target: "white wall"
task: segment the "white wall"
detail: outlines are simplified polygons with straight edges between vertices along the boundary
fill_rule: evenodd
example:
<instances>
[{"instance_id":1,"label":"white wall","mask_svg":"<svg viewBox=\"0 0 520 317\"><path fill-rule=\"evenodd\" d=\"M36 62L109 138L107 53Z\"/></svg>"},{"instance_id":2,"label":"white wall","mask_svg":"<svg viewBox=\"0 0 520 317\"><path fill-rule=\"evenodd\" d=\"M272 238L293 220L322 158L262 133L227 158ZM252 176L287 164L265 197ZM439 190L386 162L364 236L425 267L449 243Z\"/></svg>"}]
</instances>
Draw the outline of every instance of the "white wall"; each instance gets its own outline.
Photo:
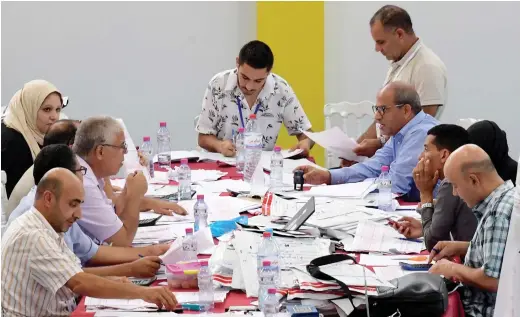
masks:
<instances>
[{"instance_id":1,"label":"white wall","mask_svg":"<svg viewBox=\"0 0 520 317\"><path fill-rule=\"evenodd\" d=\"M520 135L520 72L520 20L517 15L520 10L520 2L393 2L409 11L416 33L447 65L449 90L448 104L440 121L453 124L457 119L470 117L494 120L507 132L511 155L516 159L520 151L520 145L516 137ZM325 89L326 102L335 102L343 100L358 101L365 99L375 100L375 95L382 84L389 64L384 57L375 51L369 28L369 20L380 7L389 3L383 2L326 2L325 7Z\"/></svg>"},{"instance_id":2,"label":"white wall","mask_svg":"<svg viewBox=\"0 0 520 317\"><path fill-rule=\"evenodd\" d=\"M200 111L204 91L211 77L217 72L234 67L239 48L248 41L256 38L256 4L251 2L20 2L2 2L2 32L1 36L2 52L2 105L6 105L14 93L27 81L38 78L46 79L54 83L71 100L64 113L73 118L84 118L92 115L105 114L123 118L135 142L140 145L143 135L152 135L153 140L159 121L167 121L172 135L174 149L194 148L197 142L192 120Z\"/></svg>"}]
</instances>

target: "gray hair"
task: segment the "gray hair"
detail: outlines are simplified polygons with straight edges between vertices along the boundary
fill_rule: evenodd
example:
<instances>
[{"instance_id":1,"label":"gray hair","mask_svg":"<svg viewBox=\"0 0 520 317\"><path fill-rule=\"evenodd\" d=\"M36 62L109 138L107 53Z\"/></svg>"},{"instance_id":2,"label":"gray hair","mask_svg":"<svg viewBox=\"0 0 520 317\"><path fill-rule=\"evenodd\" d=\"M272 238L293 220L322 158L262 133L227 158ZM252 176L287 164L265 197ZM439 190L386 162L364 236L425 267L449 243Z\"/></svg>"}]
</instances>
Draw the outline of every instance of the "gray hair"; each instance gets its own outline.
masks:
<instances>
[{"instance_id":1,"label":"gray hair","mask_svg":"<svg viewBox=\"0 0 520 317\"><path fill-rule=\"evenodd\" d=\"M421 103L419 95L413 86L404 83L396 82L391 83L394 93L394 105L402 105L409 104L414 114L418 114L422 109Z\"/></svg>"},{"instance_id":2,"label":"gray hair","mask_svg":"<svg viewBox=\"0 0 520 317\"><path fill-rule=\"evenodd\" d=\"M90 152L94 150L98 145L110 143L112 142L117 134L124 131L120 123L114 118L107 116L94 116L82 121L76 133L73 146L73 150L79 157L86 158Z\"/></svg>"}]
</instances>

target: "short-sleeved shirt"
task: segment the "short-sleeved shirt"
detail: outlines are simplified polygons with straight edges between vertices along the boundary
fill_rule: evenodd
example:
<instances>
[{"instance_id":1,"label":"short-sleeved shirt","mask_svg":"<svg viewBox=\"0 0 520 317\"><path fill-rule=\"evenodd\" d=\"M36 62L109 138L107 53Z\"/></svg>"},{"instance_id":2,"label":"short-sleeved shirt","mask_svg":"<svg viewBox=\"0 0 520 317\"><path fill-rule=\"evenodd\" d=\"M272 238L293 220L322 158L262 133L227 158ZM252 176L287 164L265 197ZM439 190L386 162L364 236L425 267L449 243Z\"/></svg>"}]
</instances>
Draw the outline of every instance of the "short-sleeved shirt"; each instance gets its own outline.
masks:
<instances>
[{"instance_id":1,"label":"short-sleeved shirt","mask_svg":"<svg viewBox=\"0 0 520 317\"><path fill-rule=\"evenodd\" d=\"M83 179L83 183L85 195L84 201L81 206L82 215L78 222L79 225L87 235L91 237L96 243L100 244L118 232L122 228L123 224L115 212L113 204L104 191L104 180L96 177L92 169L86 161L77 155L78 162L87 169Z\"/></svg>"},{"instance_id":2,"label":"short-sleeved shirt","mask_svg":"<svg viewBox=\"0 0 520 317\"><path fill-rule=\"evenodd\" d=\"M66 245L63 233L57 233L40 212L33 208L15 220L5 233L2 239L1 257L2 261L1 277L2 281L2 313L8 316L69 316L75 308L75 294L65 285L73 276L82 271L79 260Z\"/></svg>"},{"instance_id":3,"label":"short-sleeved shirt","mask_svg":"<svg viewBox=\"0 0 520 317\"><path fill-rule=\"evenodd\" d=\"M482 268L486 276L499 279L506 245L512 211L514 206L514 187L511 181L507 181L495 189L488 197L473 208L473 212L479 221L476 232L468 247L464 265L474 268ZM465 311L467 316L476 317L493 317L494 309L496 298L496 293L489 292L469 285L465 288L462 300Z\"/></svg>"},{"instance_id":4,"label":"short-sleeved shirt","mask_svg":"<svg viewBox=\"0 0 520 317\"><path fill-rule=\"evenodd\" d=\"M244 95L237 84L237 69L231 69L215 75L210 81L203 101L202 108L196 128L197 133L215 135L219 140L232 139L234 133L249 121L249 115L257 111L257 121L263 134L263 149L267 151L274 149L280 128L283 122L288 131L289 135L298 135L311 128L311 124L294 92L288 83L281 77L273 73L269 74L262 90L259 94L255 104L250 108Z\"/></svg>"},{"instance_id":5,"label":"short-sleeved shirt","mask_svg":"<svg viewBox=\"0 0 520 317\"><path fill-rule=\"evenodd\" d=\"M80 260L82 265L85 266L87 262L93 258L97 252L99 247L94 241L84 233L77 223L74 223L64 235L64 239L66 244ZM25 197L22 198L19 205L15 208L9 217L7 225L8 228L14 221L16 219L30 210L34 204L36 192L36 186L34 186Z\"/></svg>"},{"instance_id":6,"label":"short-sleeved shirt","mask_svg":"<svg viewBox=\"0 0 520 317\"><path fill-rule=\"evenodd\" d=\"M441 113L447 102L448 87L447 86L447 73L445 65L439 57L419 39L404 56L398 62L392 62L386 76L384 84L395 81L401 81L414 86L420 97L422 106L437 105L443 105L437 109L436 118L440 118Z\"/></svg>"}]
</instances>

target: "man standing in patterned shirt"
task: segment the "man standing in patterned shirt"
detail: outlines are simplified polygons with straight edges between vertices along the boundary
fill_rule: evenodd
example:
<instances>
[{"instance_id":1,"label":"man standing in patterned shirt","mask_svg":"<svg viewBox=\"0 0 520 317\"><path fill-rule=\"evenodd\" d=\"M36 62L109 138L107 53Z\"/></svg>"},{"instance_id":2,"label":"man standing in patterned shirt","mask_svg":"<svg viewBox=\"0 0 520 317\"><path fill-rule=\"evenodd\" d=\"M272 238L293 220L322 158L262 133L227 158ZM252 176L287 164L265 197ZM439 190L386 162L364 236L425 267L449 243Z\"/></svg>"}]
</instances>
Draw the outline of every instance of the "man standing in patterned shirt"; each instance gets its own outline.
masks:
<instances>
[{"instance_id":1,"label":"man standing in patterned shirt","mask_svg":"<svg viewBox=\"0 0 520 317\"><path fill-rule=\"evenodd\" d=\"M274 62L274 56L268 45L260 41L255 40L248 43L242 47L236 60L236 68L219 73L211 79L205 93L201 111L196 128L199 146L211 152L218 152L228 157L235 155L235 147L233 143L233 137L241 127L245 128L251 114L255 114L263 136L263 149L268 151L274 149L282 122L285 126L289 134L297 136L298 142L292 149L301 149L307 156L314 143L304 135L301 131L311 131L311 124L290 85L281 77L271 72Z\"/></svg>"},{"instance_id":2,"label":"man standing in patterned shirt","mask_svg":"<svg viewBox=\"0 0 520 317\"><path fill-rule=\"evenodd\" d=\"M450 241L438 242L432 250L429 260L437 260L430 270L431 273L442 275L447 278L452 278L463 283L462 300L466 316L475 317L492 317L494 310L500 275L514 201L514 187L511 181L504 182L498 174L486 152L476 145L469 144L463 146L451 154L446 163L444 169L445 176L453 184L453 194L460 196L473 211L479 222L475 234L470 242ZM452 257L465 255L464 264L457 264L446 259Z\"/></svg>"}]
</instances>

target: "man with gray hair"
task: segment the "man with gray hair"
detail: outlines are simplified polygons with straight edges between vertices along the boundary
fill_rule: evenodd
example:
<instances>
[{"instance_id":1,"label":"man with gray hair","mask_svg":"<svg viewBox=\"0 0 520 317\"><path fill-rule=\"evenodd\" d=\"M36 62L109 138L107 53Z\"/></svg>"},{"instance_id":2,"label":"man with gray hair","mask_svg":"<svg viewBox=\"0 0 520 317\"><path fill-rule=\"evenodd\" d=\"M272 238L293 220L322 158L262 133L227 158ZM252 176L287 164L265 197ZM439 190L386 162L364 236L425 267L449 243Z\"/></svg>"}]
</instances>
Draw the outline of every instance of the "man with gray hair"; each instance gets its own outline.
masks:
<instances>
[{"instance_id":1,"label":"man with gray hair","mask_svg":"<svg viewBox=\"0 0 520 317\"><path fill-rule=\"evenodd\" d=\"M113 202L108 198L104 190L105 184L104 178L116 175L122 165L127 148L123 127L113 118L106 116L96 116L83 121L76 132L73 149L78 158L80 165L87 168L84 178L83 184L85 192L85 198L81 208L83 217L77 221L81 228L98 243L108 242L115 246L130 246L136 233L139 221L140 203L147 190L147 182L142 172L136 172L127 176L125 186L122 193L117 199L122 201ZM119 209L115 210L113 203L117 205Z\"/></svg>"},{"instance_id":2,"label":"man with gray hair","mask_svg":"<svg viewBox=\"0 0 520 317\"><path fill-rule=\"evenodd\" d=\"M413 86L400 82L392 82L385 86L378 94L376 98L376 104L373 108L375 115L375 120L379 123L383 133L391 137L384 147L378 150L372 158L352 166L326 171L309 166L298 167L298 169L303 170L305 182L311 184L335 184L359 182L369 178L374 178L380 175L382 166L389 166L389 172L392 183L392 193L407 194L414 188L412 172L418 162L428 130L439 123L436 119L422 111L419 97Z\"/></svg>"}]
</instances>

